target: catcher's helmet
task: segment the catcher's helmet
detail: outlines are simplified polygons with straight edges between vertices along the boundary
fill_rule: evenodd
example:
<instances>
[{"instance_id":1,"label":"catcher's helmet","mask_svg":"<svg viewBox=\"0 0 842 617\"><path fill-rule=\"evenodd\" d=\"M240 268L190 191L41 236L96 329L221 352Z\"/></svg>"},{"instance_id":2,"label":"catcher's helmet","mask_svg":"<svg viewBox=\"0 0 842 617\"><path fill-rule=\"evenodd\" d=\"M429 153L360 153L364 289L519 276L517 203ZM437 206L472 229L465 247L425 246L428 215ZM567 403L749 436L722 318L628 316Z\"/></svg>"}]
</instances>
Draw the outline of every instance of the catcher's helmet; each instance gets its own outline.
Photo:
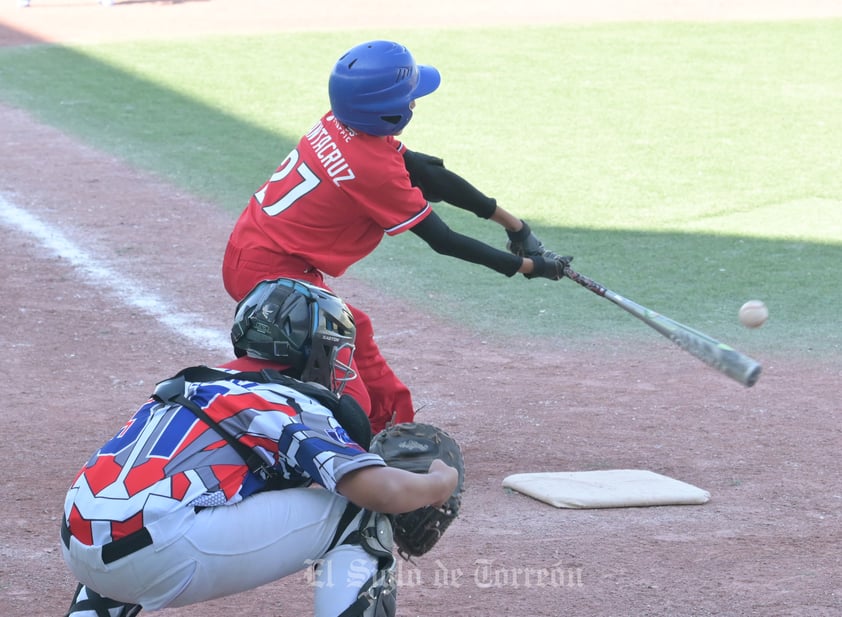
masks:
<instances>
[{"instance_id":1,"label":"catcher's helmet","mask_svg":"<svg viewBox=\"0 0 842 617\"><path fill-rule=\"evenodd\" d=\"M356 377L350 365L354 350L355 324L351 312L342 300L327 290L296 280L283 278L259 283L238 305L231 335L236 355L275 361L290 367L291 375L304 381L316 382L337 393L341 392L346 382ZM341 362L337 356L341 350L347 350L348 355Z\"/></svg>"},{"instance_id":2,"label":"catcher's helmet","mask_svg":"<svg viewBox=\"0 0 842 617\"><path fill-rule=\"evenodd\" d=\"M329 96L333 114L339 121L360 132L381 136L399 134L412 118L411 104L413 100L431 93L438 88L441 80L439 71L432 66L418 65L406 47L395 42L378 40L357 45L343 55L333 68L329 81Z\"/></svg>"}]
</instances>

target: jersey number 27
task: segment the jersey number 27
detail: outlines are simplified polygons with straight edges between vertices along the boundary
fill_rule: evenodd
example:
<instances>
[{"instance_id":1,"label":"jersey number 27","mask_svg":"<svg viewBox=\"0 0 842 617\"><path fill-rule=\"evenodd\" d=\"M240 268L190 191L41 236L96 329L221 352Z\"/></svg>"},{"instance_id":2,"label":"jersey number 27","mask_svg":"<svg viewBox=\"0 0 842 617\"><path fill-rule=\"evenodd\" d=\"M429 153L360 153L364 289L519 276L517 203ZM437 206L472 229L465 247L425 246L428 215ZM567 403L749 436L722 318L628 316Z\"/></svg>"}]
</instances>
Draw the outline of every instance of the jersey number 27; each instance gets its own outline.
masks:
<instances>
[{"instance_id":1,"label":"jersey number 27","mask_svg":"<svg viewBox=\"0 0 842 617\"><path fill-rule=\"evenodd\" d=\"M297 149L293 149L278 169L255 195L257 201L268 216L276 216L291 206L300 198L316 188L320 182L319 178L304 162L298 163L300 156ZM297 171L300 181L289 187L285 192L278 195L273 195L273 201L264 204L269 187L273 184L284 180L293 170Z\"/></svg>"}]
</instances>

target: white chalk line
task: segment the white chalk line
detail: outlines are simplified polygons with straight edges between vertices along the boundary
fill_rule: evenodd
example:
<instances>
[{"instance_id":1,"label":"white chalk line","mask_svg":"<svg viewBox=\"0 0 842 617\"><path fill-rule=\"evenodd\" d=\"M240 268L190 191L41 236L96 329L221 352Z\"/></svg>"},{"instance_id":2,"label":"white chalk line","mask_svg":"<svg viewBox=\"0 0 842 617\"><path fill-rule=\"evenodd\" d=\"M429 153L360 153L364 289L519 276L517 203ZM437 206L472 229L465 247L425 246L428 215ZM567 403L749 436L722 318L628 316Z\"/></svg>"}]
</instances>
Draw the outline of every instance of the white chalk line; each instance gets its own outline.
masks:
<instances>
[{"instance_id":1,"label":"white chalk line","mask_svg":"<svg viewBox=\"0 0 842 617\"><path fill-rule=\"evenodd\" d=\"M180 310L113 267L105 260L87 252L75 244L57 228L44 222L32 213L17 206L0 193L0 221L7 226L25 232L58 257L66 260L87 282L98 290L106 290L126 305L142 311L171 330L181 338L203 348L230 354L232 349L230 339L226 333L195 324L205 320L201 315Z\"/></svg>"}]
</instances>

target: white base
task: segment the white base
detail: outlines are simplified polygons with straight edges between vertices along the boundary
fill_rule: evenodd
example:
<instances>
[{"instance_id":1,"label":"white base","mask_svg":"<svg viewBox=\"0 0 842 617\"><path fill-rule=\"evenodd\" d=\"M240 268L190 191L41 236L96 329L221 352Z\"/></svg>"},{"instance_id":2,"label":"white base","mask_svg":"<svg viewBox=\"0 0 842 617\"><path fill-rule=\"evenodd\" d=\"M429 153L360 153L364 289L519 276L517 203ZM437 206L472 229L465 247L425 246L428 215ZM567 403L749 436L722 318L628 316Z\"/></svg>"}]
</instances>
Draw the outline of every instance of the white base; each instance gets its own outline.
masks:
<instances>
[{"instance_id":1,"label":"white base","mask_svg":"<svg viewBox=\"0 0 842 617\"><path fill-rule=\"evenodd\" d=\"M568 472L526 473L510 475L503 480L503 488L509 488L559 508L605 508L671 505L698 505L710 501L710 493L693 485L646 470L599 470L598 471Z\"/></svg>"}]
</instances>

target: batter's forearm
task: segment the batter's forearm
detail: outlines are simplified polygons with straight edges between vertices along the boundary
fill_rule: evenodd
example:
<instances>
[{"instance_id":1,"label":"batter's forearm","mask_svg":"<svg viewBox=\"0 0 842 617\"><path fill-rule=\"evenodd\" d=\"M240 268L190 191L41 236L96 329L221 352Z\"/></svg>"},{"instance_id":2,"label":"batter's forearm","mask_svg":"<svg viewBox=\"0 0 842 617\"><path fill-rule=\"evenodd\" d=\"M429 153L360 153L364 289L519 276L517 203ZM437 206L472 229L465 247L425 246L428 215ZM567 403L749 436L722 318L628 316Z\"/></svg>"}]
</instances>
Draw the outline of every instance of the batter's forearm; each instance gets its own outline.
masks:
<instances>
[{"instance_id":1,"label":"batter's forearm","mask_svg":"<svg viewBox=\"0 0 842 617\"><path fill-rule=\"evenodd\" d=\"M494 248L472 238L455 234L461 240L453 244L433 247L438 253L454 257L469 262L484 266L507 276L511 276L519 272L530 272L532 268L530 260Z\"/></svg>"},{"instance_id":2,"label":"batter's forearm","mask_svg":"<svg viewBox=\"0 0 842 617\"><path fill-rule=\"evenodd\" d=\"M411 231L421 238L437 253L485 266L507 276L512 276L518 272L522 272L528 260L510 253L496 249L475 239L453 231L444 222L435 212L431 212L426 218L411 228ZM531 268L531 262L527 267Z\"/></svg>"},{"instance_id":3,"label":"batter's forearm","mask_svg":"<svg viewBox=\"0 0 842 617\"><path fill-rule=\"evenodd\" d=\"M523 220L507 211L497 204L495 211L489 218L503 227L508 231L516 232L523 228L524 223Z\"/></svg>"}]
</instances>

